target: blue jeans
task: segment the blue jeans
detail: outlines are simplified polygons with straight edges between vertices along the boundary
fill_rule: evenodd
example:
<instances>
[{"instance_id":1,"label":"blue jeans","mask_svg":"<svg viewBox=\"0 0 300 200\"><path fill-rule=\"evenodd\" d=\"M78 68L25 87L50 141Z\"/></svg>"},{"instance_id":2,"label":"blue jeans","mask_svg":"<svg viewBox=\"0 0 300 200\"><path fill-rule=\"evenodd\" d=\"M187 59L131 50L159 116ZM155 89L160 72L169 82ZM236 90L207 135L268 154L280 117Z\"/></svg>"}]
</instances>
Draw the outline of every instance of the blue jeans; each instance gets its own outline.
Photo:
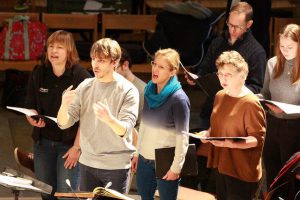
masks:
<instances>
[{"instance_id":1,"label":"blue jeans","mask_svg":"<svg viewBox=\"0 0 300 200\"><path fill-rule=\"evenodd\" d=\"M153 200L156 188L158 188L159 193L160 197L161 200L175 200L177 199L178 189L180 181L180 179L178 179L174 181L169 181L161 179L157 179L155 176L155 161L146 159L140 155L138 160L138 164L137 168L136 177L138 192L142 198L142 200Z\"/></svg>"},{"instance_id":2,"label":"blue jeans","mask_svg":"<svg viewBox=\"0 0 300 200\"><path fill-rule=\"evenodd\" d=\"M122 169L110 170L93 168L82 164L80 162L80 190L83 191L92 191L96 187L105 187L108 182L111 182L112 184L109 188L113 189L121 193L127 193L128 191L129 182L130 178L130 169Z\"/></svg>"},{"instance_id":3,"label":"blue jeans","mask_svg":"<svg viewBox=\"0 0 300 200\"><path fill-rule=\"evenodd\" d=\"M53 196L54 192L68 192L72 190L67 186L65 179L70 179L71 185L74 190L78 189L79 177L79 167L78 165L70 170L69 169L65 169L64 165L65 159L62 158L65 153L67 152L71 145L67 145L60 142L57 142L45 139L41 139L36 143L34 145L34 162L35 174L38 180L50 185L54 188L51 196L47 195L42 195L43 199L55 199Z\"/></svg>"}]
</instances>

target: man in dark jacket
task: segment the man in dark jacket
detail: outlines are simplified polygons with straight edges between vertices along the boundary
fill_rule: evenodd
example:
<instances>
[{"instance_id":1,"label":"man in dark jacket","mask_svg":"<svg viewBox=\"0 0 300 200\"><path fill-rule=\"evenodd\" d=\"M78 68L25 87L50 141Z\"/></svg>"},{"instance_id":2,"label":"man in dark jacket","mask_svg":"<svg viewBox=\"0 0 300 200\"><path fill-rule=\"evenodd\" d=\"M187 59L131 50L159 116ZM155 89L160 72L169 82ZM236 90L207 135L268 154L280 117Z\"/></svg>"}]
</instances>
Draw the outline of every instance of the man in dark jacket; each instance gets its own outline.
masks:
<instances>
[{"instance_id":1,"label":"man in dark jacket","mask_svg":"<svg viewBox=\"0 0 300 200\"><path fill-rule=\"evenodd\" d=\"M266 54L263 48L256 40L251 33L250 28L253 24L252 17L253 12L252 8L248 3L244 2L239 2L232 7L228 18L226 22L227 23L228 29L218 37L214 39L209 47L206 55L203 60L199 66L197 75L200 77L208 74L216 72L216 68L215 61L220 54L225 51L234 50L240 53L248 64L249 66L249 73L246 81L246 85L252 92L257 93L262 89L266 60ZM209 128L209 120L214 97L214 95L208 97L204 106L201 113L201 117L208 121L203 128ZM189 85L194 85L197 83L195 81L190 79L186 76L187 81Z\"/></svg>"},{"instance_id":2,"label":"man in dark jacket","mask_svg":"<svg viewBox=\"0 0 300 200\"><path fill-rule=\"evenodd\" d=\"M219 55L225 51L234 50L240 53L248 64L249 66L249 73L246 80L246 86L254 93L259 93L263 85L266 61L266 54L263 48L256 40L253 36L250 29L253 23L252 17L253 13L252 7L247 2L239 2L232 7L230 11L229 16L226 22L228 29L223 33L212 41L203 60L197 69L197 74L201 80L201 76L214 73L217 71L215 62ZM212 185L202 184L205 183L212 183L212 180L207 180L208 176L208 169L205 169L206 157L206 151L205 144L201 144L197 151L199 164L199 174L198 179L201 183L202 190L206 191L213 192L214 188ZM210 117L213 105L215 94L211 94L205 93L208 95L201 111L198 129L203 130L210 128ZM186 75L185 77L189 85L196 85L196 81ZM187 186L194 187L192 182L188 181ZM216 76L216 81L219 81ZM200 177L205 177L204 180Z\"/></svg>"}]
</instances>

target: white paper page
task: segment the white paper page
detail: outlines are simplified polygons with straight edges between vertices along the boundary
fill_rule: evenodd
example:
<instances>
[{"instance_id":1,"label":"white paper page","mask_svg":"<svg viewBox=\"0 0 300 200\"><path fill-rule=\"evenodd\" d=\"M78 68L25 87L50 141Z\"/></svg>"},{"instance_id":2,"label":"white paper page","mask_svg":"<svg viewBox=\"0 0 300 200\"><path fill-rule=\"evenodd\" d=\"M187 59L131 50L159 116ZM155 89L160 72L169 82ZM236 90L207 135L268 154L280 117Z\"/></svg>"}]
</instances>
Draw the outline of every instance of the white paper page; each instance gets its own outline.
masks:
<instances>
[{"instance_id":1,"label":"white paper page","mask_svg":"<svg viewBox=\"0 0 300 200\"><path fill-rule=\"evenodd\" d=\"M265 101L267 104L267 102L271 102L270 103L275 105L285 112L287 114L299 114L300 112L300 106L298 105L289 104L280 102L267 100L262 100Z\"/></svg>"},{"instance_id":2,"label":"white paper page","mask_svg":"<svg viewBox=\"0 0 300 200\"><path fill-rule=\"evenodd\" d=\"M209 137L201 135L196 134L183 131L182 133L186 134L194 138L208 140L222 140L229 139L238 141L241 140L246 140L247 138L247 137L231 136L233 137L228 136L214 137Z\"/></svg>"},{"instance_id":3,"label":"white paper page","mask_svg":"<svg viewBox=\"0 0 300 200\"><path fill-rule=\"evenodd\" d=\"M24 114L28 116L33 116L37 115L36 113L29 109L24 108L16 107L7 106L7 109L10 109ZM57 118L52 117L48 116L43 116L48 118L50 119L56 123L57 123Z\"/></svg>"},{"instance_id":4,"label":"white paper page","mask_svg":"<svg viewBox=\"0 0 300 200\"><path fill-rule=\"evenodd\" d=\"M15 107L7 106L7 109L9 109L17 111L22 113L28 116L32 116L37 115L36 113L31 110L25 108Z\"/></svg>"},{"instance_id":5,"label":"white paper page","mask_svg":"<svg viewBox=\"0 0 300 200\"><path fill-rule=\"evenodd\" d=\"M21 179L16 177L12 177L0 174L0 183L1 185L5 185L13 187L18 187L18 188L26 190L26 189L35 191L40 192L42 192L42 190L38 188L31 185L32 181L31 180Z\"/></svg>"},{"instance_id":6,"label":"white paper page","mask_svg":"<svg viewBox=\"0 0 300 200\"><path fill-rule=\"evenodd\" d=\"M207 139L207 136L198 135L193 133L182 131L182 133L186 134L194 138L201 139Z\"/></svg>"}]
</instances>

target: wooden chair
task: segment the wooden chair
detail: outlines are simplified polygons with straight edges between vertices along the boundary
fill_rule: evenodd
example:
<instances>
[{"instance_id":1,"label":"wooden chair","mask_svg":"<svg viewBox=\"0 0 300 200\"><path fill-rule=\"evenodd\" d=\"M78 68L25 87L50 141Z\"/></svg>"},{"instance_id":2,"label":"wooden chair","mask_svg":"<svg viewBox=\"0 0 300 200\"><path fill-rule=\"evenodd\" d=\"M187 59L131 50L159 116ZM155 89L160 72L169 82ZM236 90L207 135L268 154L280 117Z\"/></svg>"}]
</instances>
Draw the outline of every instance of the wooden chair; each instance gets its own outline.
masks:
<instances>
[{"instance_id":1,"label":"wooden chair","mask_svg":"<svg viewBox=\"0 0 300 200\"><path fill-rule=\"evenodd\" d=\"M42 20L46 25L48 29L53 30L63 29L64 30L80 30L92 32L92 35L89 42L93 42L97 41L98 37L98 15L78 14L58 14L42 13ZM91 68L91 62L83 60L81 60L80 63L81 64L88 69Z\"/></svg>"},{"instance_id":2,"label":"wooden chair","mask_svg":"<svg viewBox=\"0 0 300 200\"><path fill-rule=\"evenodd\" d=\"M34 67L34 66L38 64L38 61L36 60L32 60L16 61L0 60L0 70L2 71L8 69L16 69L24 71L31 71ZM32 19L38 21L39 21L39 14L37 13L28 13L10 12L0 12L0 23L2 28L3 23L5 20L6 19L11 18L17 15L22 15L29 16L31 20Z\"/></svg>"},{"instance_id":3,"label":"wooden chair","mask_svg":"<svg viewBox=\"0 0 300 200\"><path fill-rule=\"evenodd\" d=\"M275 17L274 19L273 17L273 23L272 21L273 27L273 31L271 31L271 37L270 37L272 41L271 43L272 43L274 48L273 49L274 54L275 54L275 50L277 43L277 37L280 31L285 25L293 23L296 24L300 25L300 18L279 18Z\"/></svg>"},{"instance_id":4,"label":"wooden chair","mask_svg":"<svg viewBox=\"0 0 300 200\"><path fill-rule=\"evenodd\" d=\"M137 30L150 31L154 32L156 25L156 15L136 15L124 14L120 15L114 14L102 14L102 37L104 38L106 35L106 30L110 29L111 30Z\"/></svg>"},{"instance_id":5,"label":"wooden chair","mask_svg":"<svg viewBox=\"0 0 300 200\"><path fill-rule=\"evenodd\" d=\"M94 42L97 40L98 36L98 16L96 15L80 14L58 14L42 13L42 22L46 24L49 30L50 29L56 29L56 30L60 29L69 30L67 29L78 30L87 30L92 31L92 41Z\"/></svg>"},{"instance_id":6,"label":"wooden chair","mask_svg":"<svg viewBox=\"0 0 300 200\"><path fill-rule=\"evenodd\" d=\"M102 38L106 37L107 35L107 30L129 30L147 32L153 32L155 31L156 23L156 15L139 15L123 14L119 15L115 14L102 14ZM133 64L132 69L133 73L151 73L151 67L149 63L144 63L142 64Z\"/></svg>"},{"instance_id":7,"label":"wooden chair","mask_svg":"<svg viewBox=\"0 0 300 200\"><path fill-rule=\"evenodd\" d=\"M27 13L11 12L0 12L0 24L2 25L5 20L9 18L12 18L17 15L22 15L29 16L30 19L34 20L39 21L39 14L37 13Z\"/></svg>"}]
</instances>

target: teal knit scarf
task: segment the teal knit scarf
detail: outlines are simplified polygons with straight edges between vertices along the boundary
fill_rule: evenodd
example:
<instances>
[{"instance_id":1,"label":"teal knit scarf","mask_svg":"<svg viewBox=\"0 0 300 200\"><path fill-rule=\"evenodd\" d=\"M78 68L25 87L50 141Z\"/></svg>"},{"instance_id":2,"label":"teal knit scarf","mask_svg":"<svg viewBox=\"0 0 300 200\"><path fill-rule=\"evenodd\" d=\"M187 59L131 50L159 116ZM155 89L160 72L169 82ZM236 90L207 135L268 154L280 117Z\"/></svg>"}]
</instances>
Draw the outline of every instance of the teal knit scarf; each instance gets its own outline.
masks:
<instances>
[{"instance_id":1,"label":"teal knit scarf","mask_svg":"<svg viewBox=\"0 0 300 200\"><path fill-rule=\"evenodd\" d=\"M151 110L152 109L157 108L163 104L167 99L167 98L178 90L182 88L180 82L178 81L176 76L173 76L168 82L159 94L157 94L157 85L152 82L153 81L149 81L145 89L145 91L144 95Z\"/></svg>"}]
</instances>

